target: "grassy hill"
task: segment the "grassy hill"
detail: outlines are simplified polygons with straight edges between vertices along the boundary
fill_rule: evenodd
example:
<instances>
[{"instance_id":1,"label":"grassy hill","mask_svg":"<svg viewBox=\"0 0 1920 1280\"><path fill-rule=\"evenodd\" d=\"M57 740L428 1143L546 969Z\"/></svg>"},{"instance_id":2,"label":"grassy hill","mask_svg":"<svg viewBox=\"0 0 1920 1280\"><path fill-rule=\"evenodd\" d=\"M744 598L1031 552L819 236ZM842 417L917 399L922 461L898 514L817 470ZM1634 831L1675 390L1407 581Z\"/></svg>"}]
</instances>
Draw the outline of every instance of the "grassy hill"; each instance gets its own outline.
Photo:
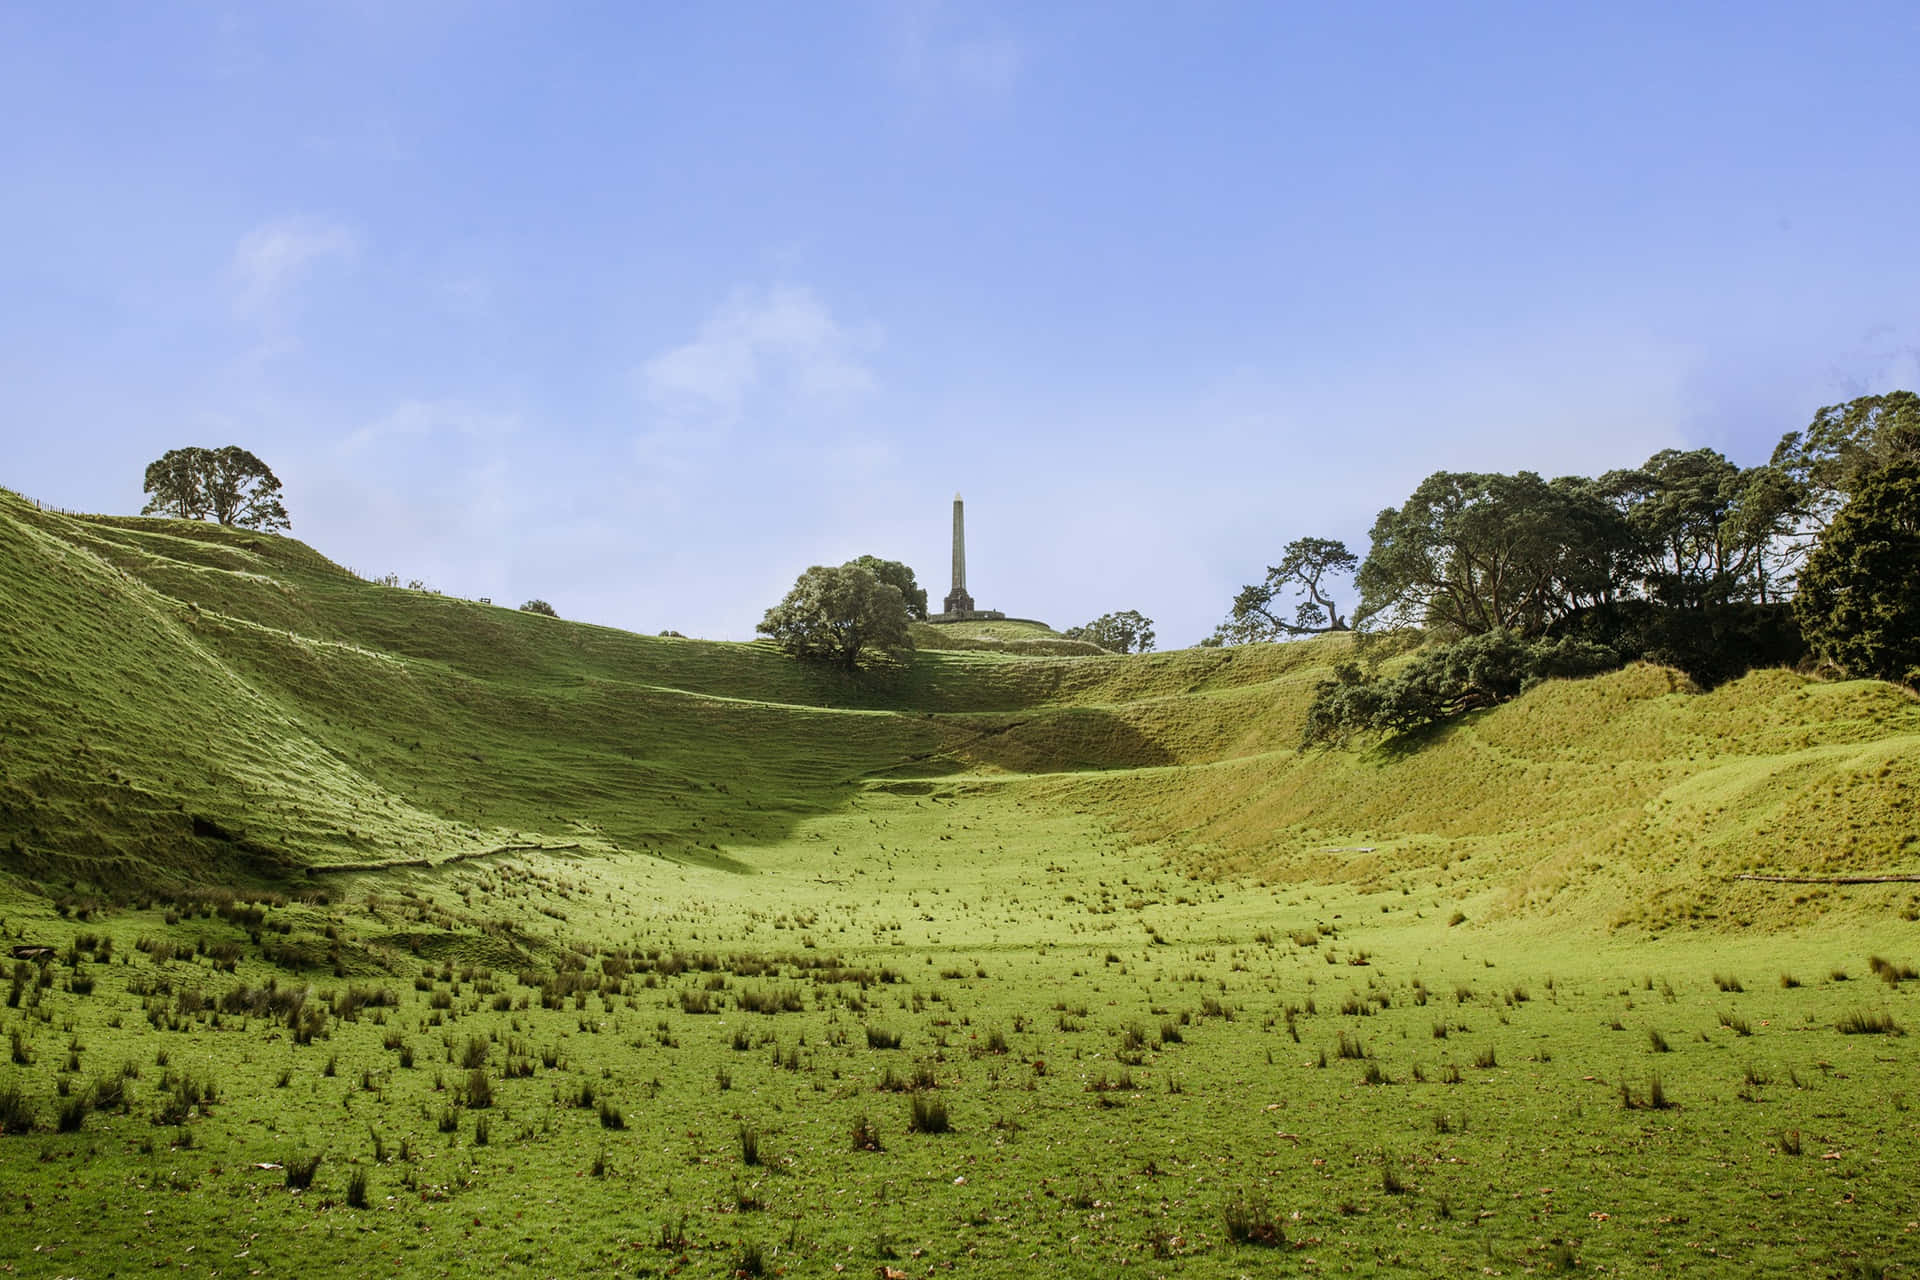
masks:
<instances>
[{"instance_id":1,"label":"grassy hill","mask_svg":"<svg viewBox=\"0 0 1920 1280\"><path fill-rule=\"evenodd\" d=\"M1701 696L1670 672L1641 667L1592 681L1560 683L1422 738L1358 751L1296 751L1303 708L1345 640L1132 656L1004 652L1006 644L1050 642L1037 623L994 622L919 628L987 649L922 649L900 670L852 677L795 663L767 646L646 637L361 581L298 542L190 522L66 517L0 495L0 833L21 872L58 892L209 880L286 885L338 866L447 859L516 843L547 843L729 866L882 780L947 777L1022 788L1140 838L1177 845L1196 868L1290 879L1392 882L1416 877L1498 892L1497 909L1562 908L1615 923L1782 922L1779 891L1729 879L1739 873L1818 875L1920 872L1920 702L1895 687L1764 672Z\"/></svg>"},{"instance_id":2,"label":"grassy hill","mask_svg":"<svg viewBox=\"0 0 1920 1280\"><path fill-rule=\"evenodd\" d=\"M911 630L916 647L927 650L983 651L1029 655L1096 655L1107 651L1087 641L1069 639L1042 623L1017 619L987 619L936 623L914 623Z\"/></svg>"},{"instance_id":3,"label":"grassy hill","mask_svg":"<svg viewBox=\"0 0 1920 1280\"><path fill-rule=\"evenodd\" d=\"M1763 884L1730 877L1915 872L1920 703L1897 688L1762 672L1704 695L1654 667L1552 685L1414 740L1300 753L1301 712L1346 640L1127 656L1010 651L1046 636L935 650L857 677L797 664L768 646L646 637L363 582L297 542L182 522L61 517L0 494L0 937L14 950L0 1020L0 1267L21 1275L236 1269L268 1275L394 1274L1172 1276L1284 1273L1912 1275L1920 884Z\"/></svg>"}]
</instances>

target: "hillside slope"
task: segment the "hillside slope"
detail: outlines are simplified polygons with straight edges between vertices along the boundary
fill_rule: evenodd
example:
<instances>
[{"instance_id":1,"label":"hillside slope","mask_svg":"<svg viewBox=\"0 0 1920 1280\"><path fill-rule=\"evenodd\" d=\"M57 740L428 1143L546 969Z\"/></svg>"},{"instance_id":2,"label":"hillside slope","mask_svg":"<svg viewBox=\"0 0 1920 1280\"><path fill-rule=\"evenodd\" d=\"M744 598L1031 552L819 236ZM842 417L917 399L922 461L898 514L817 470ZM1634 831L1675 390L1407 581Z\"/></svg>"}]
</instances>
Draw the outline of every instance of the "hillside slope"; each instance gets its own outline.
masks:
<instances>
[{"instance_id":1,"label":"hillside slope","mask_svg":"<svg viewBox=\"0 0 1920 1280\"><path fill-rule=\"evenodd\" d=\"M645 637L361 581L298 542L196 523L56 516L0 491L0 840L8 869L52 893L211 880L297 885L332 868L455 857L513 844L559 844L750 870L754 854L867 791L921 778L954 797L1016 787L1027 804L1085 813L1210 871L1403 887L1423 881L1479 895L1477 911L1567 911L1603 923L1766 923L1831 906L1818 887L1800 894L1729 879L1741 871L1807 875L1920 872L1920 701L1891 686L1762 672L1702 696L1652 667L1548 687L1418 740L1353 751L1297 751L1303 709L1346 639L1130 656L922 650L895 669L852 677L795 663L768 646ZM1915 908L1920 886L1889 886L1869 897L1874 910Z\"/></svg>"}]
</instances>

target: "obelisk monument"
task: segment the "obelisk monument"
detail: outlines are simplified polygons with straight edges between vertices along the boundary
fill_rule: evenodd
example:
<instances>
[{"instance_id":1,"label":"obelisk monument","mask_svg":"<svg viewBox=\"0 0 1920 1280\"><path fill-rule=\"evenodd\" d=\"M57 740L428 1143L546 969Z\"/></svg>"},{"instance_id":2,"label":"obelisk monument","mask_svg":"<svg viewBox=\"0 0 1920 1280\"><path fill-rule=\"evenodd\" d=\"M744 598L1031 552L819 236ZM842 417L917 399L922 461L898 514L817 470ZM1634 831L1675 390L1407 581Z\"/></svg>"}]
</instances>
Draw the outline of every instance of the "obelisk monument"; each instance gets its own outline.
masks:
<instances>
[{"instance_id":1,"label":"obelisk monument","mask_svg":"<svg viewBox=\"0 0 1920 1280\"><path fill-rule=\"evenodd\" d=\"M952 520L952 587L942 604L945 615L966 615L974 612L974 602L966 589L964 526L964 505L960 494L956 493L953 503Z\"/></svg>"}]
</instances>

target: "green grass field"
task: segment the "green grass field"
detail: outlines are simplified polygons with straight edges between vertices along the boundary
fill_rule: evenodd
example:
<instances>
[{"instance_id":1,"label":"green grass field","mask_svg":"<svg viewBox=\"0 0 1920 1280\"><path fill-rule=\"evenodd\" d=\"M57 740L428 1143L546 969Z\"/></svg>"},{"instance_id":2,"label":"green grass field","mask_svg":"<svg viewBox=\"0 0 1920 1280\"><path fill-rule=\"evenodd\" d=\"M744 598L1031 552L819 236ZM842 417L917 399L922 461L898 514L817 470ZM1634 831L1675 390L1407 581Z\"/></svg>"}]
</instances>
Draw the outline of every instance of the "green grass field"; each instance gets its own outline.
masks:
<instances>
[{"instance_id":1,"label":"green grass field","mask_svg":"<svg viewBox=\"0 0 1920 1280\"><path fill-rule=\"evenodd\" d=\"M1122 657L925 648L901 665L852 677L796 665L769 647L634 636L360 581L295 542L193 524L57 517L0 494L0 928L10 949L0 1100L0 1265L19 1275L1182 1275L1327 1274L1914 1275L1920 1254L1919 883L1789 884L1733 879L1919 874L1920 702L1894 687L1761 672L1705 696L1654 667L1549 687L1416 741L1299 754L1300 711L1343 641Z\"/></svg>"}]
</instances>

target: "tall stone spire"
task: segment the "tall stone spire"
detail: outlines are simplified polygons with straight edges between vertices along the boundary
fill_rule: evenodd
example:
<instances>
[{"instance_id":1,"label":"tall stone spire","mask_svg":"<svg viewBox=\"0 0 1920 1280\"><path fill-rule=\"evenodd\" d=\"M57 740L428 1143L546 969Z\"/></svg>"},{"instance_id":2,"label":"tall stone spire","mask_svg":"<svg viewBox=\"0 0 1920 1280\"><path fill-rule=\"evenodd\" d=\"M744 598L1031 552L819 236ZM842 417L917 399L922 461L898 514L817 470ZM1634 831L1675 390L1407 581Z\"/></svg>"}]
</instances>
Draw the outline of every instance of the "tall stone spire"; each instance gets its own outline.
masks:
<instances>
[{"instance_id":1,"label":"tall stone spire","mask_svg":"<svg viewBox=\"0 0 1920 1280\"><path fill-rule=\"evenodd\" d=\"M964 504L960 494L956 493L953 504L952 521L952 587L957 591L964 590L966 584L964 530Z\"/></svg>"},{"instance_id":2,"label":"tall stone spire","mask_svg":"<svg viewBox=\"0 0 1920 1280\"><path fill-rule=\"evenodd\" d=\"M953 504L952 521L953 536L952 549L952 587L944 602L944 612L949 615L966 614L974 611L974 603L966 588L964 529L964 505L960 494L956 493Z\"/></svg>"}]
</instances>

